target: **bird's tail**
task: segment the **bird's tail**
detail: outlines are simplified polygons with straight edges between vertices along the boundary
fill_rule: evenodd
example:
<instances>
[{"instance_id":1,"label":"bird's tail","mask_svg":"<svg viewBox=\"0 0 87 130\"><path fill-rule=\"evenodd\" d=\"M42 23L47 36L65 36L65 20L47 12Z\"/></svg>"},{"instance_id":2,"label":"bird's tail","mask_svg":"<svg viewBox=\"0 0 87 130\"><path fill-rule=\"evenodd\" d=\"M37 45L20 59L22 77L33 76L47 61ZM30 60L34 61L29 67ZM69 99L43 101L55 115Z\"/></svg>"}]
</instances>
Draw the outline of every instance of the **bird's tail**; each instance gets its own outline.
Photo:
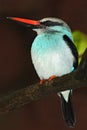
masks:
<instances>
[{"instance_id":1,"label":"bird's tail","mask_svg":"<svg viewBox=\"0 0 87 130\"><path fill-rule=\"evenodd\" d=\"M71 94L72 94L71 90L67 91L69 92L68 95L67 101L66 98L65 100L64 93L60 93L61 101L62 110L64 119L68 127L73 127L71 128L75 127L75 120L72 106L71 99ZM66 93L65 92L65 94L66 94Z\"/></svg>"}]
</instances>

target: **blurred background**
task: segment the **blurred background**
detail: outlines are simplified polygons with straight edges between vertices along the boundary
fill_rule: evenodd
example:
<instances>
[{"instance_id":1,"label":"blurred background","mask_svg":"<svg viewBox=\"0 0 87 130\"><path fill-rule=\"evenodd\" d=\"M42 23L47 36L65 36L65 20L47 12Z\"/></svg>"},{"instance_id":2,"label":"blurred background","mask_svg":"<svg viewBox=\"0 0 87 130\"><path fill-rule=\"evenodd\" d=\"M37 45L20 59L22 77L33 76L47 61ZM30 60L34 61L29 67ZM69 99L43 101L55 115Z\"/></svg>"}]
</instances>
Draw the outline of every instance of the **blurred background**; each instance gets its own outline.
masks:
<instances>
[{"instance_id":1,"label":"blurred background","mask_svg":"<svg viewBox=\"0 0 87 130\"><path fill-rule=\"evenodd\" d=\"M25 87L30 84L32 84L38 81L40 81L39 80L38 76L37 76L32 64L30 54L30 48L33 40L36 35L36 33L31 30L30 29L20 25L15 22L5 19L6 16L12 16L28 18L33 19L41 19L48 16L61 18L62 19L68 23L72 30L72 31L77 30L79 30L87 34L87 0L53 0L0 0L0 96L1 96L10 92L11 93L15 90ZM59 129L64 130L68 130L62 117L60 101L59 96L58 98L55 94L38 101L36 101L26 105L18 110L14 112L8 113L4 115L0 116L0 130L35 130L33 129L40 130L55 130ZM73 104L76 116L76 121L77 121L75 130L78 130L87 129L86 120L87 122L87 89L83 88L80 89L76 90L73 95Z\"/></svg>"}]
</instances>

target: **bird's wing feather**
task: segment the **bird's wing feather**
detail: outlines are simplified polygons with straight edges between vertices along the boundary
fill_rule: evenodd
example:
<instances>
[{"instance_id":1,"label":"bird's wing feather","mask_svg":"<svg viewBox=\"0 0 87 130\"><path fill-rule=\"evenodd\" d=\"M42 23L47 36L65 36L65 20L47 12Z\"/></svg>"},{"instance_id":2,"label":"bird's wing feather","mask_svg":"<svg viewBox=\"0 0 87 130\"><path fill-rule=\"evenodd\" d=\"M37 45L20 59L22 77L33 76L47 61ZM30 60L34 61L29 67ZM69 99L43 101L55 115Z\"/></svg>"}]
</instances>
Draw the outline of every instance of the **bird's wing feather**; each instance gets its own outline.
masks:
<instances>
[{"instance_id":1,"label":"bird's wing feather","mask_svg":"<svg viewBox=\"0 0 87 130\"><path fill-rule=\"evenodd\" d=\"M64 40L67 44L71 50L73 55L74 55L75 59L74 63L73 64L74 68L76 69L78 65L78 53L76 48L72 40L66 35L64 35L63 38Z\"/></svg>"}]
</instances>

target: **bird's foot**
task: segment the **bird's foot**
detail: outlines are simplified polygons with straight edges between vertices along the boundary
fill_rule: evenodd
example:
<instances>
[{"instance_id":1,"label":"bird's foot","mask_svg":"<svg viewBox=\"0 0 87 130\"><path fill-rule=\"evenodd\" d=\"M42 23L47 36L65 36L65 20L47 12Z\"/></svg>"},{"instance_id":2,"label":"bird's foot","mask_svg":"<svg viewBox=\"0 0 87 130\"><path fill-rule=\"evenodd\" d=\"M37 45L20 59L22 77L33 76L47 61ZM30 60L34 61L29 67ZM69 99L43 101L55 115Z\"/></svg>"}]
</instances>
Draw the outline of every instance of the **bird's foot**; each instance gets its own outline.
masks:
<instances>
[{"instance_id":1,"label":"bird's foot","mask_svg":"<svg viewBox=\"0 0 87 130\"><path fill-rule=\"evenodd\" d=\"M49 77L48 81L50 81L57 77L58 76L52 75L53 76Z\"/></svg>"},{"instance_id":2,"label":"bird's foot","mask_svg":"<svg viewBox=\"0 0 87 130\"><path fill-rule=\"evenodd\" d=\"M58 76L52 75L53 76L49 77L48 81L51 81L52 80ZM46 81L47 81L46 79L42 79L41 81L40 79L40 85L41 85Z\"/></svg>"},{"instance_id":3,"label":"bird's foot","mask_svg":"<svg viewBox=\"0 0 87 130\"><path fill-rule=\"evenodd\" d=\"M41 80L40 81L40 85L41 85L46 81L43 79Z\"/></svg>"}]
</instances>

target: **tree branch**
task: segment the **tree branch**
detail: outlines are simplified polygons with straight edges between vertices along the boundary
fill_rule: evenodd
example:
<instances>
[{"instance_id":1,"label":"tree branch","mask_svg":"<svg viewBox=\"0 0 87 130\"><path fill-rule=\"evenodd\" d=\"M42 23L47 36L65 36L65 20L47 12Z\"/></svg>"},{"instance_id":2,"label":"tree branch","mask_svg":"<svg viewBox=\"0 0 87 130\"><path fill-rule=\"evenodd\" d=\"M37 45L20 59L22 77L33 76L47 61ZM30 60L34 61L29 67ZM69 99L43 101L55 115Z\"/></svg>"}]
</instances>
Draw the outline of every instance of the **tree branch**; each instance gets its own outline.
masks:
<instances>
[{"instance_id":1,"label":"tree branch","mask_svg":"<svg viewBox=\"0 0 87 130\"><path fill-rule=\"evenodd\" d=\"M82 58L82 60L77 70L74 72L55 79L49 82L50 81L47 81L41 85L38 83L28 86L27 87L16 91L10 94L5 96L0 99L0 114L1 114L15 110L18 108L23 106L23 105L39 99L45 96L65 90L70 89L76 89L82 87L87 87L87 48Z\"/></svg>"}]
</instances>

